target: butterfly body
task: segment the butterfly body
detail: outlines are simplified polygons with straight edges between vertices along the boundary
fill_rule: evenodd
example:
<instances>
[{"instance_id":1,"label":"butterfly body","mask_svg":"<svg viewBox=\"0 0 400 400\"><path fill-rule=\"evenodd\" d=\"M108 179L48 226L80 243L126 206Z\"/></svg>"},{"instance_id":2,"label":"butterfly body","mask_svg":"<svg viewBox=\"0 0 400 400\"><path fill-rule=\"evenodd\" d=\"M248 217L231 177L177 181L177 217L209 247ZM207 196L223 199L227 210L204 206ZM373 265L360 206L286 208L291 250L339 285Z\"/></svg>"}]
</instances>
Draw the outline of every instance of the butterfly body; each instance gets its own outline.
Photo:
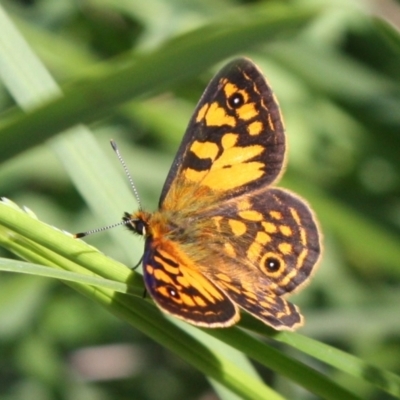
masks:
<instances>
[{"instance_id":1,"label":"butterfly body","mask_svg":"<svg viewBox=\"0 0 400 400\"><path fill-rule=\"evenodd\" d=\"M202 97L190 122L161 194L158 211L151 213L140 210L133 214L125 214L124 219L133 231L146 237L143 264L146 289L162 310L198 326L211 327L228 327L240 319L239 307L276 329L292 330L302 324L302 317L296 306L285 300L283 296L296 290L308 280L314 269L320 253L319 233L313 214L305 202L290 192L271 186L283 170L285 154L285 134L279 108L272 92L261 73L249 59L238 59L229 64L214 77Z\"/></svg>"}]
</instances>

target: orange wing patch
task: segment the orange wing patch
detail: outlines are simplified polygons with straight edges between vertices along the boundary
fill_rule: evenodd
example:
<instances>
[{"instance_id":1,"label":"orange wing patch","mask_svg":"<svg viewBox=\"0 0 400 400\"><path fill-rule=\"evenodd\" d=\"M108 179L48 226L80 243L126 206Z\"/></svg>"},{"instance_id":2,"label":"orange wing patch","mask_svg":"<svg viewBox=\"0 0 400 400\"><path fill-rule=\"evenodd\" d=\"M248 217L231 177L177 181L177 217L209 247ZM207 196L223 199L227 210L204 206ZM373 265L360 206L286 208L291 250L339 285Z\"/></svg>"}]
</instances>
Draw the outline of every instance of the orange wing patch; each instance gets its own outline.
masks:
<instances>
[{"instance_id":1,"label":"orange wing patch","mask_svg":"<svg viewBox=\"0 0 400 400\"><path fill-rule=\"evenodd\" d=\"M222 153L218 156L216 156L218 148L214 143L210 142L200 143L196 141L191 145L190 150L198 159L211 159L212 163L209 170L197 170L189 167L182 172L188 181L197 182L215 191L227 191L255 180L262 176L264 164L260 162L251 162L251 160L263 153L264 149L261 145L245 146L236 146L238 139L238 134L228 133L221 138Z\"/></svg>"},{"instance_id":2,"label":"orange wing patch","mask_svg":"<svg viewBox=\"0 0 400 400\"><path fill-rule=\"evenodd\" d=\"M210 127L215 126L222 126L226 125L229 126L234 127L236 123L235 118L228 115L225 109L216 102L209 104L205 104L198 112L196 120L198 121L204 120L206 125Z\"/></svg>"}]
</instances>

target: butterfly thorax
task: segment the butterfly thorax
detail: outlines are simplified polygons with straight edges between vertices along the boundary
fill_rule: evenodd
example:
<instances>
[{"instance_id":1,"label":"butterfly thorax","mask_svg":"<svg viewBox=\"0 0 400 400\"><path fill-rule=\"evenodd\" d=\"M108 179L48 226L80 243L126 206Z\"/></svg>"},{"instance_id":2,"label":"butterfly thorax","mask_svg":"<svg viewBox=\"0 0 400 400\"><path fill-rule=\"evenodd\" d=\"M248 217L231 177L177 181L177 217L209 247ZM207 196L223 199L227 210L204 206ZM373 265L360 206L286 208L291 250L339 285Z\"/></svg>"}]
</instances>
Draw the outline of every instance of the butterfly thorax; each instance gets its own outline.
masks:
<instances>
[{"instance_id":1,"label":"butterfly thorax","mask_svg":"<svg viewBox=\"0 0 400 400\"><path fill-rule=\"evenodd\" d=\"M181 257L184 255L190 257L193 262L203 263L214 256L212 249L213 241L218 240L219 236L215 234L215 222L209 218L202 218L199 215L187 214L173 210L161 209L152 213L146 211L140 210L132 214L125 213L124 220L128 222L127 227L135 233L144 236L148 244L155 248L159 246L170 248L177 256Z\"/></svg>"},{"instance_id":2,"label":"butterfly thorax","mask_svg":"<svg viewBox=\"0 0 400 400\"><path fill-rule=\"evenodd\" d=\"M184 218L176 212L170 211L157 211L153 213L141 210L132 214L126 213L123 218L127 223L128 228L134 232L147 238L148 237L155 241L162 239L162 238L179 242L187 240L189 235L198 230L199 229L194 229L190 218Z\"/></svg>"}]
</instances>

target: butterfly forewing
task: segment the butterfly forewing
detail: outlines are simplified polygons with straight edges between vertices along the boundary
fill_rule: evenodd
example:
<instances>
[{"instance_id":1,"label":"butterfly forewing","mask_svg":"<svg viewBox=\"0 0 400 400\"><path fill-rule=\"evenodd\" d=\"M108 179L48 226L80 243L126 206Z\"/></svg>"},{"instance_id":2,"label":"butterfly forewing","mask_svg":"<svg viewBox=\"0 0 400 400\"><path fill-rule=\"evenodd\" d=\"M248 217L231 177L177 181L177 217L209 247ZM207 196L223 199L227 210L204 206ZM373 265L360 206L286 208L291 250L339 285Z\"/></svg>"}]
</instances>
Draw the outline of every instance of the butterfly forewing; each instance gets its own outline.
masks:
<instances>
[{"instance_id":1,"label":"butterfly forewing","mask_svg":"<svg viewBox=\"0 0 400 400\"><path fill-rule=\"evenodd\" d=\"M194 191L201 189L210 191L221 200L235 196L258 187L272 183L280 174L285 155L285 141L284 130L279 107L272 91L257 67L247 59L239 59L228 64L211 81L199 102L191 119L162 191L159 207L163 208L165 197L174 192L173 186L191 185ZM179 206L175 199L171 199L172 203ZM205 195L203 203L208 199Z\"/></svg>"}]
</instances>

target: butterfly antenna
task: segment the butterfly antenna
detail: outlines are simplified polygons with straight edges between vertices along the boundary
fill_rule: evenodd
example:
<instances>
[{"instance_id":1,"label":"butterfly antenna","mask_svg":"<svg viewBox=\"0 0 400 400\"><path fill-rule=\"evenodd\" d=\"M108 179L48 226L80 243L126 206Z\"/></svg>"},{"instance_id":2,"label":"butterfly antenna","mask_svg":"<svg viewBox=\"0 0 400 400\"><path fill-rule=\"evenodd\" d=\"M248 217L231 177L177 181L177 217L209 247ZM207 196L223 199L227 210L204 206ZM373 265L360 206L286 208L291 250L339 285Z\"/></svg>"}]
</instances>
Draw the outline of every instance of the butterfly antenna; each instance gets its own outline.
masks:
<instances>
[{"instance_id":1,"label":"butterfly antenna","mask_svg":"<svg viewBox=\"0 0 400 400\"><path fill-rule=\"evenodd\" d=\"M114 140L111 140L110 143L120 162L130 183L133 193L138 203L140 209L142 208L138 192L135 186L131 175L124 160L123 159L121 154ZM74 238L82 238L89 235L107 230L119 226L123 225L127 225L131 223L130 219L124 219L117 223L113 224L103 227L94 229L84 232L73 234Z\"/></svg>"},{"instance_id":2,"label":"butterfly antenna","mask_svg":"<svg viewBox=\"0 0 400 400\"><path fill-rule=\"evenodd\" d=\"M141 211L142 207L139 195L135 185L133 179L127 166L119 150L115 141L114 140L110 140L111 145L119 160L122 166L130 184L133 193L135 197L139 208Z\"/></svg>"},{"instance_id":3,"label":"butterfly antenna","mask_svg":"<svg viewBox=\"0 0 400 400\"><path fill-rule=\"evenodd\" d=\"M120 222L103 227L94 229L84 232L73 234L74 238L82 238L89 235L107 230L118 226L125 225L126 225L131 222L127 220L125 220L120 221Z\"/></svg>"}]
</instances>

